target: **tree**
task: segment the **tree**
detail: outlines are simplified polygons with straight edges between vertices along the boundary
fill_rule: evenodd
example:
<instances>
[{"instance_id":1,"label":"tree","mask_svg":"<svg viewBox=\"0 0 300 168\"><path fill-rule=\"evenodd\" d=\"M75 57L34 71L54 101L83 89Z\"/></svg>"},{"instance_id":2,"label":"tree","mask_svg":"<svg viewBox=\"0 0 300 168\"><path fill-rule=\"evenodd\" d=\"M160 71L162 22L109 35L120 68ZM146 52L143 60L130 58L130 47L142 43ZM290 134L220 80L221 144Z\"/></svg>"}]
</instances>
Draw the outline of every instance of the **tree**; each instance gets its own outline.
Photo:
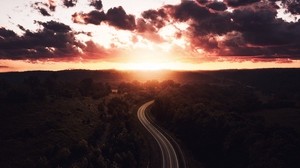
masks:
<instances>
[{"instance_id":1,"label":"tree","mask_svg":"<svg viewBox=\"0 0 300 168\"><path fill-rule=\"evenodd\" d=\"M88 96L92 94L90 93L92 93L94 89L93 86L94 88L93 83L93 79L91 78L86 78L82 80L81 79L79 86L79 90L82 96Z\"/></svg>"}]
</instances>

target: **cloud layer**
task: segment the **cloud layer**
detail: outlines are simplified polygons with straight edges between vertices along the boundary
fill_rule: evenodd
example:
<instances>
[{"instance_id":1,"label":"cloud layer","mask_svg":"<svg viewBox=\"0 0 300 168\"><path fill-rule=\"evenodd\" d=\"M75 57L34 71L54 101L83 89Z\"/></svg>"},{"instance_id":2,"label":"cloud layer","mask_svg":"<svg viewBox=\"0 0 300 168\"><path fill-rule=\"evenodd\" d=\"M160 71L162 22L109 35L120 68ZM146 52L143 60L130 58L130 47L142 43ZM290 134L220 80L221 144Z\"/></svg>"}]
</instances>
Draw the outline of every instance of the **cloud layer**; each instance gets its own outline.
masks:
<instances>
[{"instance_id":1,"label":"cloud layer","mask_svg":"<svg viewBox=\"0 0 300 168\"><path fill-rule=\"evenodd\" d=\"M88 0L89 4L93 9L88 12L77 11L71 16L73 23L83 25L95 25L100 27L104 24L108 25L117 29L131 32L133 36L137 35L155 43L162 43L166 40L159 33L160 30L169 25L176 27L176 23L184 23L188 25L186 30L179 29L174 35L174 39L184 38L189 45L189 48L184 48L196 54L199 50L204 51L207 55L211 55L225 58L230 57L271 59L279 58L290 59L300 59L300 21L289 22L277 17L278 13L279 5L289 12L293 15L300 14L300 0L271 0L267 1L255 0L225 0L221 2L217 1L207 0L183 1L179 4L175 5L165 5L158 9L150 9L141 13L141 16L135 16L126 12L122 6L114 7L104 11L101 0ZM17 35L15 32L4 27L0 28L0 59L23 59L36 60L53 58L57 59L74 58L79 57L89 59L91 58L96 59L98 55L100 60L109 53L105 48L92 41L82 41L76 38L76 34L88 34L88 32L75 32L70 25L56 21L51 21L45 22L37 21L35 22L42 27L37 31L31 31L26 29L25 25L19 25L19 28L24 31L24 35ZM57 1L49 0L48 4L37 2L31 6L43 16L50 17L52 13L56 12ZM63 0L63 4L66 9L76 7L78 0ZM133 38L131 42L135 43L138 38Z\"/></svg>"}]
</instances>

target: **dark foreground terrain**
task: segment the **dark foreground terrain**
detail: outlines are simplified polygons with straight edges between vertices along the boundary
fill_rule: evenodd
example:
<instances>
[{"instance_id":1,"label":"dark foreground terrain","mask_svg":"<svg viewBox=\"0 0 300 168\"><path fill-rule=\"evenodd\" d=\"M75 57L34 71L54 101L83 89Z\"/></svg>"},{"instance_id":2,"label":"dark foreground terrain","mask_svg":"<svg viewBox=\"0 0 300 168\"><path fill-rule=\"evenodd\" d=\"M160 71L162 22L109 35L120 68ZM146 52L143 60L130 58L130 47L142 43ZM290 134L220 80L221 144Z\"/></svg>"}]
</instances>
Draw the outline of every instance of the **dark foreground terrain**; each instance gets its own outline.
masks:
<instances>
[{"instance_id":1,"label":"dark foreground terrain","mask_svg":"<svg viewBox=\"0 0 300 168\"><path fill-rule=\"evenodd\" d=\"M300 168L300 69L264 69L262 70L240 70L187 72L148 72L88 71L82 70L51 72L36 72L4 73L0 74L0 167L10 168L71 167L146 167L153 152L149 154L150 147L149 138L137 120L136 113L139 106L149 100L156 100L150 112L154 120L173 136L185 153L187 163L189 167L228 168L261 168L265 167L284 168Z\"/></svg>"}]
</instances>

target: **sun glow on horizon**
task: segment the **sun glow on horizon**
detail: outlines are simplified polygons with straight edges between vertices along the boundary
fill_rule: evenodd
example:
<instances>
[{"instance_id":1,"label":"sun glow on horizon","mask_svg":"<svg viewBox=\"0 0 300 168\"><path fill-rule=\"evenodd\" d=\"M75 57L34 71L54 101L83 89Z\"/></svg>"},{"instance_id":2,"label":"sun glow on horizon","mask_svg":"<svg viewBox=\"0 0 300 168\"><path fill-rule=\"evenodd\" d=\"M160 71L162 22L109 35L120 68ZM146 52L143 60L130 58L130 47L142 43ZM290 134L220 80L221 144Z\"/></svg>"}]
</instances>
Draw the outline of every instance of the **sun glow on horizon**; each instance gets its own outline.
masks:
<instances>
[{"instance_id":1,"label":"sun glow on horizon","mask_svg":"<svg viewBox=\"0 0 300 168\"><path fill-rule=\"evenodd\" d=\"M119 69L124 70L162 70L166 68L161 64L148 63L144 62L145 63L130 63L127 65L125 66L123 66Z\"/></svg>"},{"instance_id":2,"label":"sun glow on horizon","mask_svg":"<svg viewBox=\"0 0 300 168\"><path fill-rule=\"evenodd\" d=\"M34 63L26 61L20 61L4 60L0 65L0 72L11 72L34 71L38 70L45 71L53 71L77 69L98 70L105 70L112 69L124 71L128 70L153 71L167 70L184 71L207 70L237 69L245 69L268 68L295 68L300 67L300 61L295 61L292 63L281 63L265 62L255 63L250 61L238 62L225 62L227 61L219 62L208 62L198 63L177 61L161 62L107 62L103 61L91 62L54 62L50 61L46 62L36 62Z\"/></svg>"}]
</instances>

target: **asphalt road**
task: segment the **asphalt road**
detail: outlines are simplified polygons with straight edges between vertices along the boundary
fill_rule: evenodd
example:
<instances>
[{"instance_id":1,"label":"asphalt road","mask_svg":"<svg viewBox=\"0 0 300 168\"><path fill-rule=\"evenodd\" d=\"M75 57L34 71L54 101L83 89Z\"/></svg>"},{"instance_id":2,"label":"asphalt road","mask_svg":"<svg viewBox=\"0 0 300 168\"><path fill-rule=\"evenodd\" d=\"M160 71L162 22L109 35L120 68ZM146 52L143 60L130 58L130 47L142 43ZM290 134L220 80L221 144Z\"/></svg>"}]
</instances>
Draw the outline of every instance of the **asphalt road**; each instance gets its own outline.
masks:
<instances>
[{"instance_id":1,"label":"asphalt road","mask_svg":"<svg viewBox=\"0 0 300 168\"><path fill-rule=\"evenodd\" d=\"M152 124L146 116L146 110L150 105L154 103L154 101L149 101L141 106L138 111L137 114L139 120L142 124L154 138L157 142L161 151L162 157L162 168L180 168L178 159L179 160L175 149L172 144L169 140L163 133L159 131L154 124Z\"/></svg>"}]
</instances>

